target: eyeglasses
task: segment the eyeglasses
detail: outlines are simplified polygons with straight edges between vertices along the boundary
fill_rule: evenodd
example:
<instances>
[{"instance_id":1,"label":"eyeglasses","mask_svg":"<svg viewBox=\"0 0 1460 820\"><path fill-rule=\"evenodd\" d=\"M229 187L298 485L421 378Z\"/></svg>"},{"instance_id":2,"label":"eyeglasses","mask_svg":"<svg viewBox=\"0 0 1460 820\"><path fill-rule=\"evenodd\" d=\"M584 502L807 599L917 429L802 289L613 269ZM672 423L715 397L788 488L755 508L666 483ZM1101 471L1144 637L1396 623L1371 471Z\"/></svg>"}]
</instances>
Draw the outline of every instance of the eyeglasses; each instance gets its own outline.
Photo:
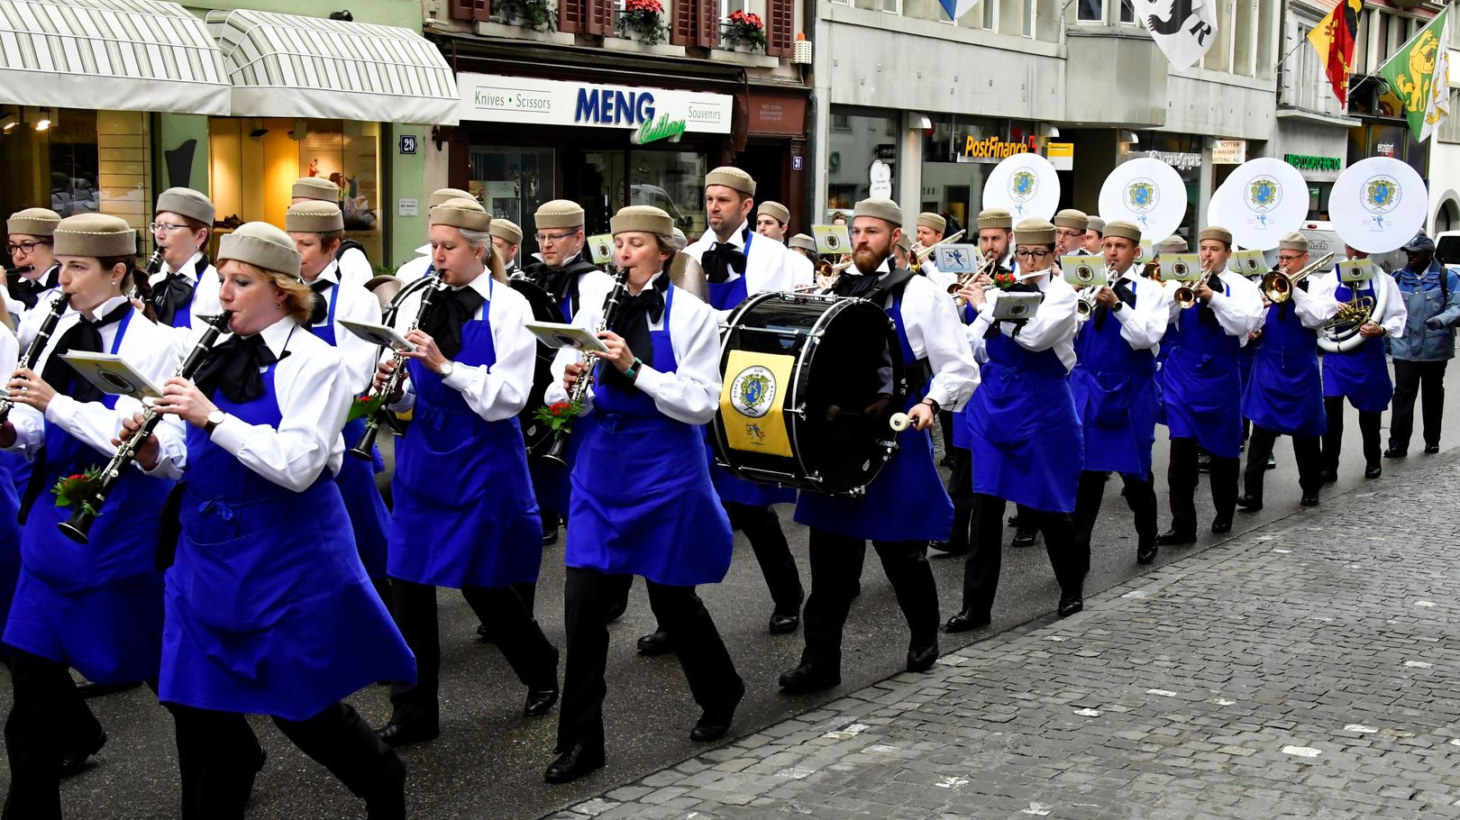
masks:
<instances>
[{"instance_id":1,"label":"eyeglasses","mask_svg":"<svg viewBox=\"0 0 1460 820\"><path fill-rule=\"evenodd\" d=\"M1299 260L1302 257L1298 255L1279 255L1278 260L1281 263L1293 263Z\"/></svg>"},{"instance_id":2,"label":"eyeglasses","mask_svg":"<svg viewBox=\"0 0 1460 820\"><path fill-rule=\"evenodd\" d=\"M179 224L152 222L147 226L149 231L153 233L167 233L188 228L187 224Z\"/></svg>"},{"instance_id":3,"label":"eyeglasses","mask_svg":"<svg viewBox=\"0 0 1460 820\"><path fill-rule=\"evenodd\" d=\"M33 253L38 246L49 246L53 242L41 240L43 241L29 241L17 243L7 243L6 248L7 253L14 255L17 251L22 251L28 255Z\"/></svg>"},{"instance_id":4,"label":"eyeglasses","mask_svg":"<svg viewBox=\"0 0 1460 820\"><path fill-rule=\"evenodd\" d=\"M1041 249L1039 250L1015 250L1014 255L1019 258L1024 258L1036 260L1041 260L1048 256L1050 252L1046 250Z\"/></svg>"},{"instance_id":5,"label":"eyeglasses","mask_svg":"<svg viewBox=\"0 0 1460 820\"><path fill-rule=\"evenodd\" d=\"M547 242L557 242L575 235L576 231L554 234L544 233L538 233L534 234L535 240L540 243Z\"/></svg>"}]
</instances>

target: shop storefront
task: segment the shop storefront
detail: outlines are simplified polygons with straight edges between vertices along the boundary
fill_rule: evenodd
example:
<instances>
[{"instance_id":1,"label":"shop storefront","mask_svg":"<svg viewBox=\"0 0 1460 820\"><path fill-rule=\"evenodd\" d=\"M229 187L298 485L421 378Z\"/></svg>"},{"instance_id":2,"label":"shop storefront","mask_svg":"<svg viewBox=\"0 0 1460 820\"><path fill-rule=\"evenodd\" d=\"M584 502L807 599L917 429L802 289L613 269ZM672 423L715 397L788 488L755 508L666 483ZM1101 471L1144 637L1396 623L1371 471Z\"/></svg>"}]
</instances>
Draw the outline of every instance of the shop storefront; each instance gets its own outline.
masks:
<instances>
[{"instance_id":1,"label":"shop storefront","mask_svg":"<svg viewBox=\"0 0 1460 820\"><path fill-rule=\"evenodd\" d=\"M1206 168L1203 159L1203 143L1207 138L1202 136L1152 131L1120 131L1119 162L1140 157L1148 157L1161 160L1176 170L1186 188L1186 203L1185 212L1175 234L1184 237L1194 248L1199 220L1198 203L1201 197L1203 172ZM1209 190L1215 190L1231 172L1235 165L1216 166Z\"/></svg>"},{"instance_id":2,"label":"shop storefront","mask_svg":"<svg viewBox=\"0 0 1460 820\"><path fill-rule=\"evenodd\" d=\"M1269 155L1283 160L1298 170L1307 183L1309 203L1307 217L1309 221L1329 221L1329 196L1334 183L1347 165L1349 128L1328 118L1279 115L1275 141L1269 147Z\"/></svg>"},{"instance_id":3,"label":"shop storefront","mask_svg":"<svg viewBox=\"0 0 1460 820\"><path fill-rule=\"evenodd\" d=\"M933 128L924 132L920 210L943 214L950 219L947 234L968 228L982 208L982 196L988 174L1003 160L1015 154L1041 152L1031 123L955 115L941 115L933 119Z\"/></svg>"},{"instance_id":4,"label":"shop storefront","mask_svg":"<svg viewBox=\"0 0 1460 820\"><path fill-rule=\"evenodd\" d=\"M524 230L523 258L536 251L532 215L543 202L562 197L584 206L588 234L608 231L610 217L626 205L651 205L667 211L687 236L696 237L706 229L703 205L703 182L706 172L724 155L734 116L735 98L727 94L515 76L463 73L458 75L461 126L453 136L451 182L475 193L495 216L516 221Z\"/></svg>"},{"instance_id":5,"label":"shop storefront","mask_svg":"<svg viewBox=\"0 0 1460 820\"><path fill-rule=\"evenodd\" d=\"M828 155L827 172L827 197L821 220L827 220L839 213L850 214L857 201L872 196L887 197L900 201L897 170L900 158L898 149L900 112L887 112L832 106L827 138Z\"/></svg>"}]
</instances>

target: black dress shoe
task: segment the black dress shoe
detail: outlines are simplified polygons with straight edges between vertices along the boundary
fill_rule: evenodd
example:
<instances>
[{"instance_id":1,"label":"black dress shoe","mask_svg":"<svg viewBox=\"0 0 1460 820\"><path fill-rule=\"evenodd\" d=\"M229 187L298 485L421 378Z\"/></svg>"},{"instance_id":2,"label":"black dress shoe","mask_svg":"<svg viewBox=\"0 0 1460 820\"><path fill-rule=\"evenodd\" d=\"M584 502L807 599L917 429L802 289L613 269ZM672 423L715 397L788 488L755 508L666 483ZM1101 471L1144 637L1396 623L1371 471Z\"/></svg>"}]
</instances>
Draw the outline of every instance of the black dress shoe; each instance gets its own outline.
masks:
<instances>
[{"instance_id":1,"label":"black dress shoe","mask_svg":"<svg viewBox=\"0 0 1460 820\"><path fill-rule=\"evenodd\" d=\"M60 763L60 777L65 778L72 776L80 772L85 766L87 760L101 749L107 741L107 735L104 730L98 729L97 735L86 742L80 744L64 753Z\"/></svg>"},{"instance_id":2,"label":"black dress shoe","mask_svg":"<svg viewBox=\"0 0 1460 820\"><path fill-rule=\"evenodd\" d=\"M1237 499L1236 504L1244 512L1250 512L1254 513L1263 510L1263 501L1259 498L1244 494Z\"/></svg>"},{"instance_id":3,"label":"black dress shoe","mask_svg":"<svg viewBox=\"0 0 1460 820\"><path fill-rule=\"evenodd\" d=\"M559 689L556 682L549 688L530 688L527 694L523 713L525 717L540 717L546 715L559 698Z\"/></svg>"},{"instance_id":4,"label":"black dress shoe","mask_svg":"<svg viewBox=\"0 0 1460 820\"><path fill-rule=\"evenodd\" d=\"M1197 539L1194 532L1178 532L1173 529L1161 534L1157 538L1157 544L1160 546L1168 546L1181 545L1195 543Z\"/></svg>"},{"instance_id":5,"label":"black dress shoe","mask_svg":"<svg viewBox=\"0 0 1460 820\"><path fill-rule=\"evenodd\" d=\"M558 541L559 535L557 528L553 526L552 530L544 529L542 537L542 546L548 546L554 544Z\"/></svg>"},{"instance_id":6,"label":"black dress shoe","mask_svg":"<svg viewBox=\"0 0 1460 820\"><path fill-rule=\"evenodd\" d=\"M1274 455L1270 454L1269 455L1266 462L1265 469L1268 470L1274 470L1277 466Z\"/></svg>"},{"instance_id":7,"label":"black dress shoe","mask_svg":"<svg viewBox=\"0 0 1460 820\"><path fill-rule=\"evenodd\" d=\"M1426 444L1424 448L1424 454L1428 455L1431 454L1436 454L1439 452L1440 448L1438 444Z\"/></svg>"},{"instance_id":8,"label":"black dress shoe","mask_svg":"<svg viewBox=\"0 0 1460 820\"><path fill-rule=\"evenodd\" d=\"M1306 493L1302 495L1300 503L1302 507L1314 507L1319 505L1320 499L1316 493L1308 494Z\"/></svg>"},{"instance_id":9,"label":"black dress shoe","mask_svg":"<svg viewBox=\"0 0 1460 820\"><path fill-rule=\"evenodd\" d=\"M1211 525L1211 532L1214 534L1225 534L1231 531L1233 523L1231 518L1216 518Z\"/></svg>"},{"instance_id":10,"label":"black dress shoe","mask_svg":"<svg viewBox=\"0 0 1460 820\"><path fill-rule=\"evenodd\" d=\"M1374 479L1380 477L1382 474L1382 466L1377 464L1366 466L1365 473L1365 479Z\"/></svg>"},{"instance_id":11,"label":"black dress shoe","mask_svg":"<svg viewBox=\"0 0 1460 820\"><path fill-rule=\"evenodd\" d=\"M768 626L768 631L772 634L778 635L793 633L798 627L800 622L800 618L799 614L784 614L776 613L771 616Z\"/></svg>"},{"instance_id":12,"label":"black dress shoe","mask_svg":"<svg viewBox=\"0 0 1460 820\"><path fill-rule=\"evenodd\" d=\"M1335 483L1338 478L1336 470L1330 469L1323 469L1320 473L1320 478L1323 484Z\"/></svg>"},{"instance_id":13,"label":"black dress shoe","mask_svg":"<svg viewBox=\"0 0 1460 820\"><path fill-rule=\"evenodd\" d=\"M1138 546L1137 559L1139 564L1148 565L1153 563L1158 553L1158 547L1154 542L1147 545Z\"/></svg>"},{"instance_id":14,"label":"black dress shoe","mask_svg":"<svg viewBox=\"0 0 1460 820\"><path fill-rule=\"evenodd\" d=\"M1082 594L1077 593L1073 594L1065 594L1061 596L1058 606L1057 613L1060 618L1068 617L1083 610L1083 603Z\"/></svg>"},{"instance_id":15,"label":"black dress shoe","mask_svg":"<svg viewBox=\"0 0 1460 820\"><path fill-rule=\"evenodd\" d=\"M1393 459L1401 459L1407 457L1407 450L1403 450L1391 447L1384 451L1383 456L1384 458Z\"/></svg>"},{"instance_id":16,"label":"black dress shoe","mask_svg":"<svg viewBox=\"0 0 1460 820\"><path fill-rule=\"evenodd\" d=\"M439 726L427 727L418 724L397 722L393 720L375 732L378 737L389 747L396 748L406 745L431 741L439 736Z\"/></svg>"},{"instance_id":17,"label":"black dress shoe","mask_svg":"<svg viewBox=\"0 0 1460 820\"><path fill-rule=\"evenodd\" d=\"M736 709L743 698L745 690L742 680L733 695L722 705L713 709L706 709L690 733L690 739L695 742L711 742L723 738L730 729Z\"/></svg>"},{"instance_id":18,"label":"black dress shoe","mask_svg":"<svg viewBox=\"0 0 1460 820\"><path fill-rule=\"evenodd\" d=\"M142 685L141 681L115 684L102 684L87 680L82 680L76 684L77 691L83 699L91 699L134 689Z\"/></svg>"},{"instance_id":19,"label":"black dress shoe","mask_svg":"<svg viewBox=\"0 0 1460 820\"><path fill-rule=\"evenodd\" d=\"M804 694L832 688L841 683L839 668L827 668L806 663L802 663L795 668L782 674L779 679L779 686L784 694Z\"/></svg>"},{"instance_id":20,"label":"black dress shoe","mask_svg":"<svg viewBox=\"0 0 1460 820\"><path fill-rule=\"evenodd\" d=\"M604 752L601 746L589 748L579 741L561 754L546 770L544 778L548 784L562 784L578 779L595 770L604 766Z\"/></svg>"},{"instance_id":21,"label":"black dress shoe","mask_svg":"<svg viewBox=\"0 0 1460 820\"><path fill-rule=\"evenodd\" d=\"M988 626L991 622L990 614L976 614L966 607L948 619L943 628L946 633L958 633Z\"/></svg>"},{"instance_id":22,"label":"black dress shoe","mask_svg":"<svg viewBox=\"0 0 1460 820\"><path fill-rule=\"evenodd\" d=\"M647 656L657 656L670 653L674 651L673 641L669 634L661 630L655 631L638 639L637 646L639 654Z\"/></svg>"},{"instance_id":23,"label":"black dress shoe","mask_svg":"<svg viewBox=\"0 0 1460 820\"><path fill-rule=\"evenodd\" d=\"M484 622L476 627L476 642L484 644L491 644L495 642L495 638L489 628Z\"/></svg>"},{"instance_id":24,"label":"black dress shoe","mask_svg":"<svg viewBox=\"0 0 1460 820\"><path fill-rule=\"evenodd\" d=\"M933 643L919 647L910 648L907 653L906 662L906 671L911 672L924 672L931 668L939 656L939 647L935 640Z\"/></svg>"},{"instance_id":25,"label":"black dress shoe","mask_svg":"<svg viewBox=\"0 0 1460 820\"><path fill-rule=\"evenodd\" d=\"M1213 462L1213 458L1210 453L1202 452L1198 456L1198 469L1200 473L1210 473Z\"/></svg>"},{"instance_id":26,"label":"black dress shoe","mask_svg":"<svg viewBox=\"0 0 1460 820\"><path fill-rule=\"evenodd\" d=\"M1036 542L1037 530L1032 530L1018 529L1012 541L1012 546L1017 547L1028 547L1033 546Z\"/></svg>"},{"instance_id":27,"label":"black dress shoe","mask_svg":"<svg viewBox=\"0 0 1460 820\"><path fill-rule=\"evenodd\" d=\"M934 551L942 553L950 556L963 556L967 554L967 544L955 545L948 541L930 541L929 548Z\"/></svg>"},{"instance_id":28,"label":"black dress shoe","mask_svg":"<svg viewBox=\"0 0 1460 820\"><path fill-rule=\"evenodd\" d=\"M611 623L616 622L625 613L627 605L627 598L615 604L605 615L605 623Z\"/></svg>"}]
</instances>

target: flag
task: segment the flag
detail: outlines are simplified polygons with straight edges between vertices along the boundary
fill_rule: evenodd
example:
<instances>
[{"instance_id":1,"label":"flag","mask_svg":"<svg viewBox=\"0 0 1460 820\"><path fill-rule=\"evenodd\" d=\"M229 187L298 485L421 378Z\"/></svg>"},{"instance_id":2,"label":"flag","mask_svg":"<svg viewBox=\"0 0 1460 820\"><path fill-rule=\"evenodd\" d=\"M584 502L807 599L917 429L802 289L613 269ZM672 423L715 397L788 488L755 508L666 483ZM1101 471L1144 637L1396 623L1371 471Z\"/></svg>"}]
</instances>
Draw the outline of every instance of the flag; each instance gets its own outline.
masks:
<instances>
[{"instance_id":1,"label":"flag","mask_svg":"<svg viewBox=\"0 0 1460 820\"><path fill-rule=\"evenodd\" d=\"M956 21L976 6L979 0L938 0L943 8L949 16L951 20Z\"/></svg>"},{"instance_id":2,"label":"flag","mask_svg":"<svg viewBox=\"0 0 1460 820\"><path fill-rule=\"evenodd\" d=\"M1188 68L1201 60L1215 39L1217 31L1215 0L1132 0L1137 17L1147 29L1156 43L1173 67L1180 69Z\"/></svg>"},{"instance_id":3,"label":"flag","mask_svg":"<svg viewBox=\"0 0 1460 820\"><path fill-rule=\"evenodd\" d=\"M1316 51L1340 105L1346 108L1349 78L1353 64L1358 16L1362 9L1362 0L1342 0L1309 34L1307 38Z\"/></svg>"},{"instance_id":4,"label":"flag","mask_svg":"<svg viewBox=\"0 0 1460 820\"><path fill-rule=\"evenodd\" d=\"M1439 14L1378 70L1402 105L1402 112L1419 140L1424 142L1449 115L1448 43L1449 39L1448 8Z\"/></svg>"}]
</instances>

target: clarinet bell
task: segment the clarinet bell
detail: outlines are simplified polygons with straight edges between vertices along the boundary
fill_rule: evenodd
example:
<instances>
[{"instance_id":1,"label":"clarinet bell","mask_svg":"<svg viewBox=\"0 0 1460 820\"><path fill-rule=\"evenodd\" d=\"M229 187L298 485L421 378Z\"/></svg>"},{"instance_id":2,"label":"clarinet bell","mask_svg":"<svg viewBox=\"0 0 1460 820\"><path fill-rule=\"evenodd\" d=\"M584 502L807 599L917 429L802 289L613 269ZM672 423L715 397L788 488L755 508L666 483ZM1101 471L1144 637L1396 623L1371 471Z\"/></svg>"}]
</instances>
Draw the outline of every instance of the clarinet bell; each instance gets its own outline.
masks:
<instances>
[{"instance_id":1,"label":"clarinet bell","mask_svg":"<svg viewBox=\"0 0 1460 820\"><path fill-rule=\"evenodd\" d=\"M87 510L78 508L67 521L58 524L58 529L70 539L80 544L89 544L89 530L96 516Z\"/></svg>"}]
</instances>

